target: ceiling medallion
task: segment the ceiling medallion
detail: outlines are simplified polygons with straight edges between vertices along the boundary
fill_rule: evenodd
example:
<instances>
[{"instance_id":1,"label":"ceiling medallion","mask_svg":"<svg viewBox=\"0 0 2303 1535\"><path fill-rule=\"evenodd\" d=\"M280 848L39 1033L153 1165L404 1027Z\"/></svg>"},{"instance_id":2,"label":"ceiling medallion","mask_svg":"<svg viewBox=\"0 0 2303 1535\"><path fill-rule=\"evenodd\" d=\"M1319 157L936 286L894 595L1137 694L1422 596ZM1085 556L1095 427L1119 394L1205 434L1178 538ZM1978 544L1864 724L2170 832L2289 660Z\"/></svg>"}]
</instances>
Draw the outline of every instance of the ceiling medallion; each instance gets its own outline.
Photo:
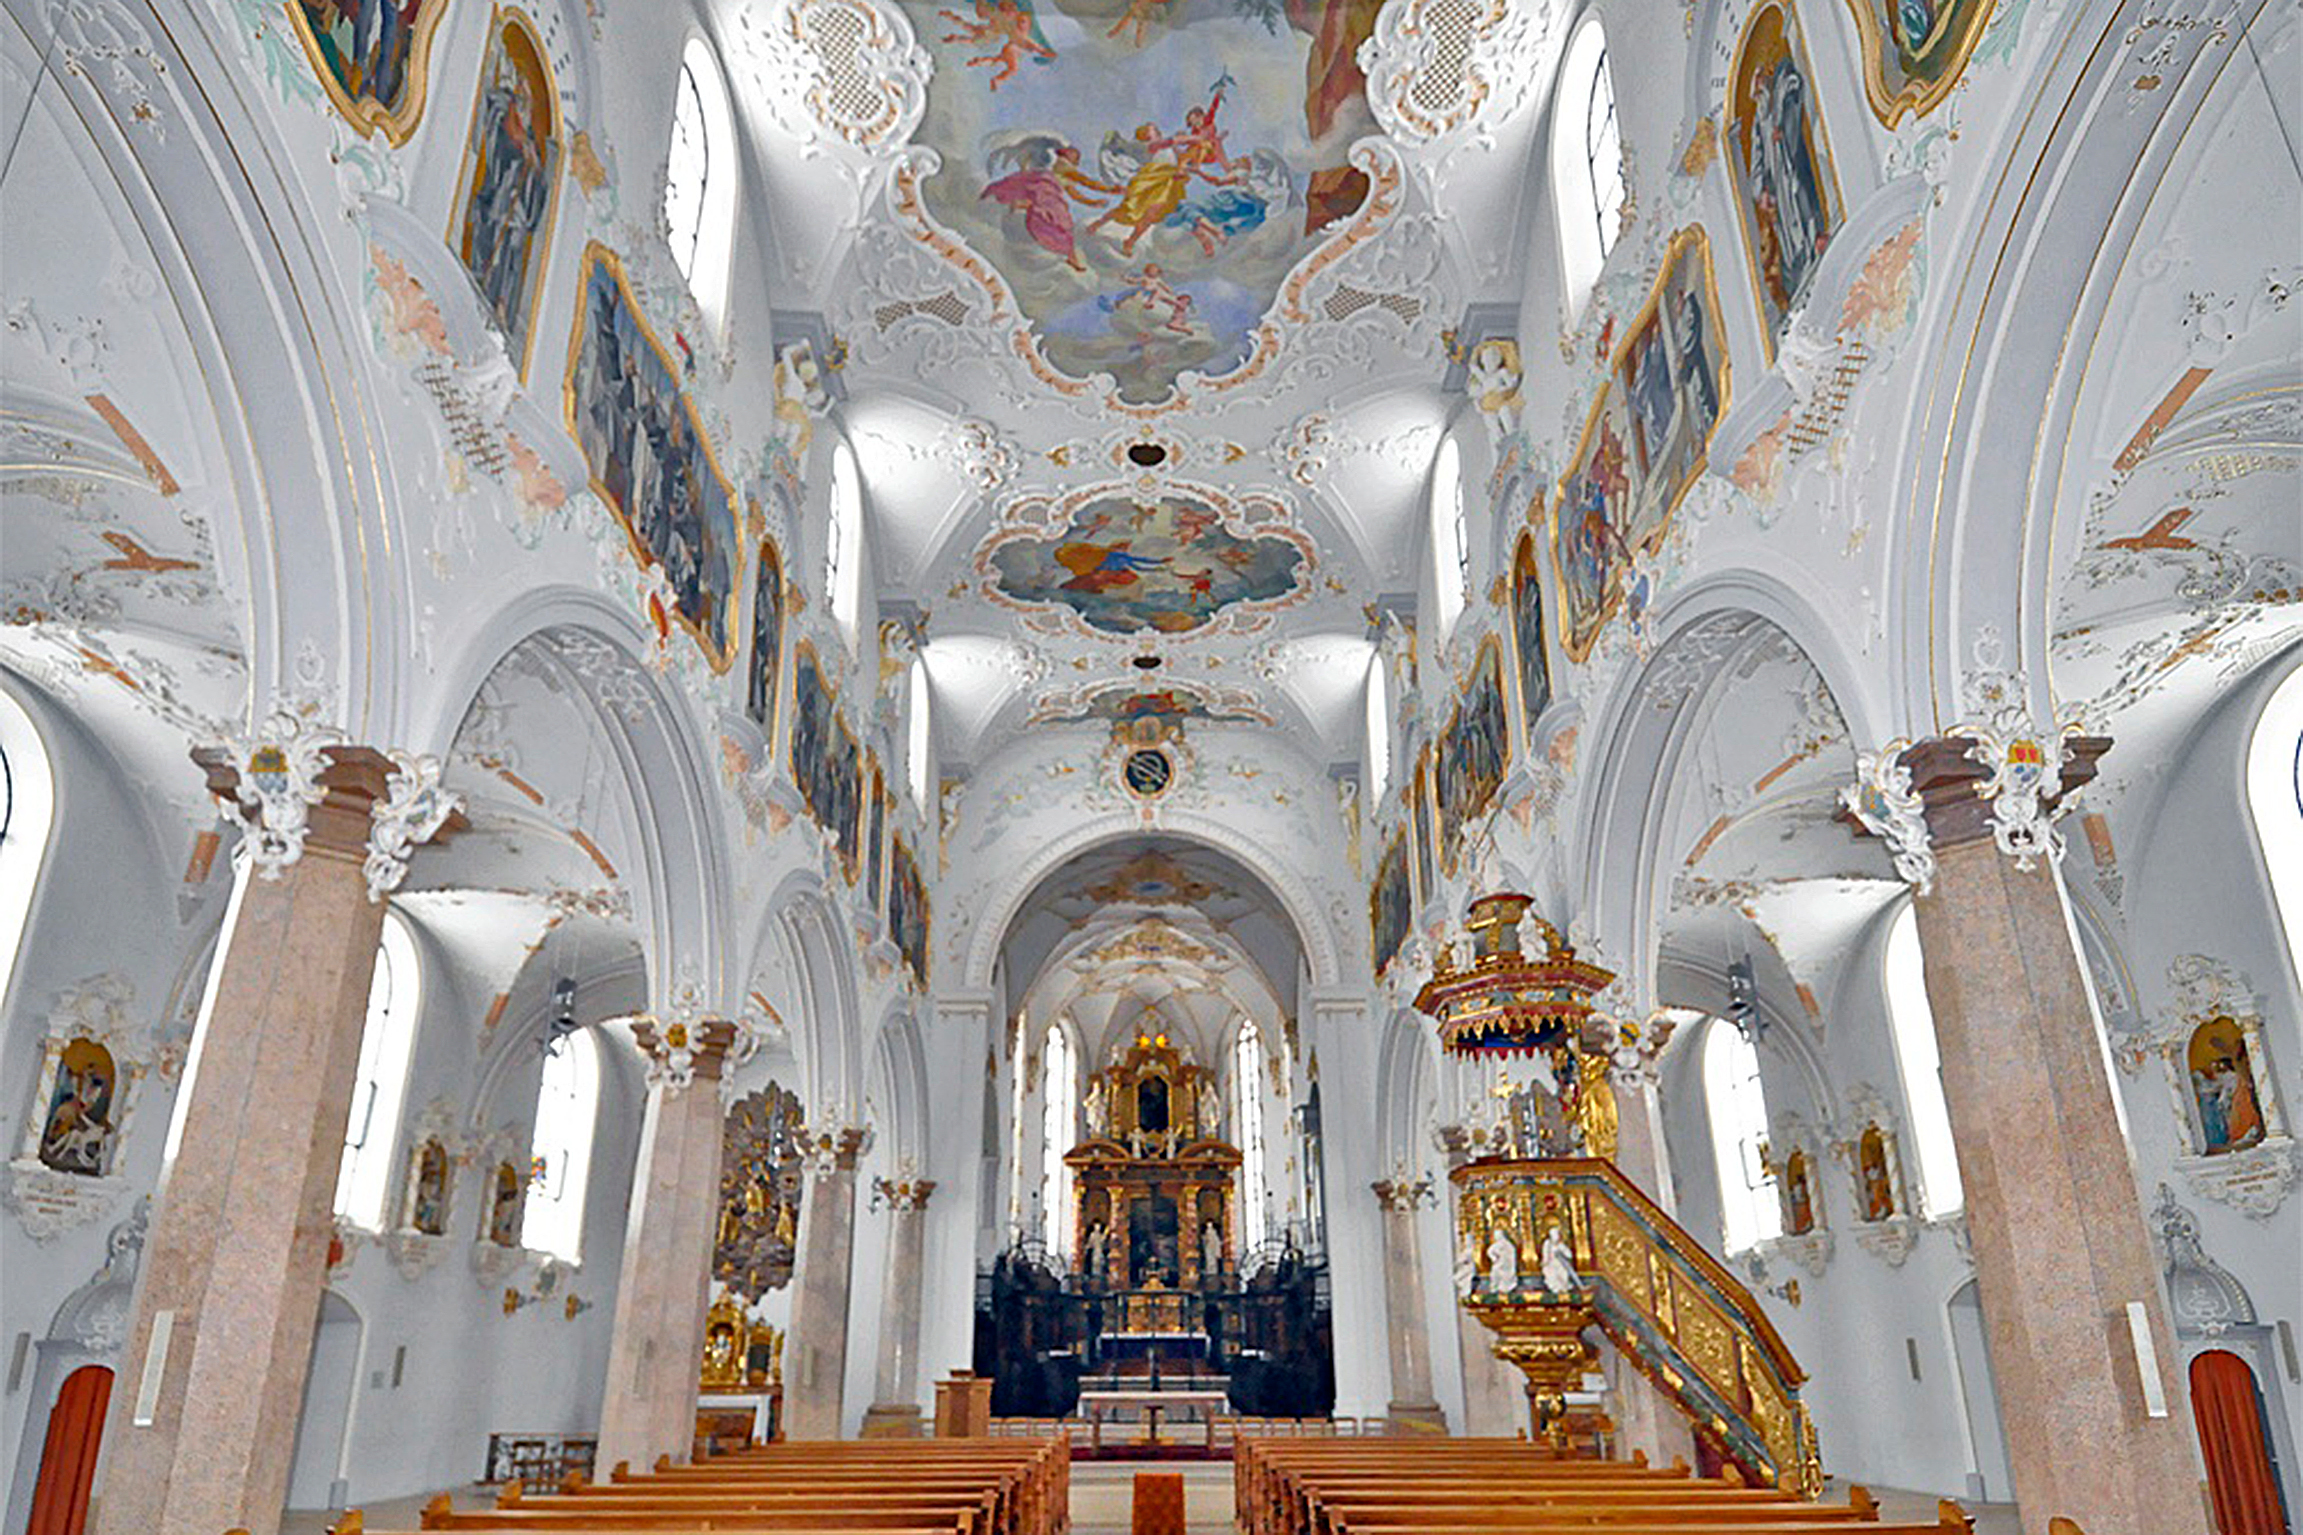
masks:
<instances>
[{"instance_id":1,"label":"ceiling medallion","mask_svg":"<svg viewBox=\"0 0 2303 1535\"><path fill-rule=\"evenodd\" d=\"M1594 1017L1593 996L1615 978L1613 972L1577 958L1573 947L1555 927L1528 911L1533 901L1524 895L1498 892L1473 901L1467 926L1472 940L1472 962L1467 969L1454 969L1454 945L1441 945L1433 974L1416 995L1415 1007L1437 1021L1443 1050L1466 1058L1544 1053L1563 1087L1571 1083L1586 1024ZM1517 930L1523 921L1532 923L1543 935L1545 951L1540 958L1523 955Z\"/></svg>"},{"instance_id":2,"label":"ceiling medallion","mask_svg":"<svg viewBox=\"0 0 2303 1535\"><path fill-rule=\"evenodd\" d=\"M1152 800L1160 797L1173 785L1175 766L1166 751L1157 747L1144 747L1129 752L1122 761L1122 783L1129 793L1142 800Z\"/></svg>"}]
</instances>

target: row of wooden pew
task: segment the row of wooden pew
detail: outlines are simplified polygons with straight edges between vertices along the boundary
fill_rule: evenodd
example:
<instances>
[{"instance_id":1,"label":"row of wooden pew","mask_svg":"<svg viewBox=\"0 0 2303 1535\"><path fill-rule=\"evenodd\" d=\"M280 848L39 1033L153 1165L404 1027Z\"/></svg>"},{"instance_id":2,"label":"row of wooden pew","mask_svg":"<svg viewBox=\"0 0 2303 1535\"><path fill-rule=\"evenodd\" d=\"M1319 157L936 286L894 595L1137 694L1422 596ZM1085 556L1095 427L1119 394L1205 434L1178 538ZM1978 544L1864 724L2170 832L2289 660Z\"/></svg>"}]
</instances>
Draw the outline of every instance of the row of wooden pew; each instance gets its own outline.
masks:
<instances>
[{"instance_id":1,"label":"row of wooden pew","mask_svg":"<svg viewBox=\"0 0 2303 1535\"><path fill-rule=\"evenodd\" d=\"M620 1535L643 1531L717 1532L725 1535L1066 1535L1069 1524L1069 1441L1062 1436L1034 1441L963 1439L779 1442L745 1449L687 1467L660 1460L650 1473L634 1473L621 1463L604 1484L574 1477L558 1492L539 1495L508 1483L491 1509L460 1509L444 1494L425 1509L420 1525L426 1530L534 1531L562 1535ZM368 1535L356 1518L335 1526L335 1535Z\"/></svg>"},{"instance_id":2,"label":"row of wooden pew","mask_svg":"<svg viewBox=\"0 0 2303 1535\"><path fill-rule=\"evenodd\" d=\"M1933 1524L1881 1523L1875 1501L1858 1486L1843 1505L1810 1502L1786 1493L1692 1476L1682 1461L1667 1471L1633 1463L1557 1459L1544 1447L1521 1440L1455 1438L1393 1441L1273 1439L1239 1441L1234 1460L1236 1506L1243 1535L1840 1535L1937 1535L1974 1528L1957 1504L1944 1500Z\"/></svg>"}]
</instances>

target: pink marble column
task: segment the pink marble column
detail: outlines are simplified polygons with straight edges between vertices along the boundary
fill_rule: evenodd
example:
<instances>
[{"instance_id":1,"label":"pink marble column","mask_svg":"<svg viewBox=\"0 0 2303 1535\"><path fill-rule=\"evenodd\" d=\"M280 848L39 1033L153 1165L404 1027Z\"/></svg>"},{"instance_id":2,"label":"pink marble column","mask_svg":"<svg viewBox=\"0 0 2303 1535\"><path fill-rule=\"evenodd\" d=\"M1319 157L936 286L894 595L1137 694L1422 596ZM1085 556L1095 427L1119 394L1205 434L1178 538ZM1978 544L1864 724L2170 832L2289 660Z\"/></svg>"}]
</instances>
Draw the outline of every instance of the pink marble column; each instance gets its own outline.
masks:
<instances>
[{"instance_id":1,"label":"pink marble column","mask_svg":"<svg viewBox=\"0 0 2303 1535\"><path fill-rule=\"evenodd\" d=\"M1380 1180L1370 1185L1383 1211L1385 1293L1392 1389L1387 1411L1390 1417L1445 1432L1445 1416L1433 1396L1429 1330L1425 1309L1416 1226L1418 1208L1433 1196L1427 1179L1414 1182Z\"/></svg>"},{"instance_id":2,"label":"pink marble column","mask_svg":"<svg viewBox=\"0 0 2303 1535\"><path fill-rule=\"evenodd\" d=\"M185 1080L181 1143L162 1171L135 1317L109 1413L90 1527L119 1535L213 1535L236 1526L264 1535L279 1527L332 1232L332 1203L385 907L365 874L374 805L387 798L391 762L364 746L324 748L299 854L245 873L234 922L218 959L212 1001ZM268 810L242 794L239 764L208 752L196 754L214 792L261 826ZM294 776L271 759L259 766L275 782Z\"/></svg>"},{"instance_id":3,"label":"pink marble column","mask_svg":"<svg viewBox=\"0 0 2303 1535\"><path fill-rule=\"evenodd\" d=\"M1527 1427L1525 1384L1515 1369L1493 1356L1493 1331L1462 1306L1459 1294L1454 1307L1458 1348L1465 1393L1465 1434L1482 1437L1510 1437ZM1463 1126L1442 1126L1436 1134L1451 1171L1469 1162L1474 1152L1469 1133ZM1446 1184L1451 1232L1460 1232L1461 1187L1451 1179Z\"/></svg>"},{"instance_id":4,"label":"pink marble column","mask_svg":"<svg viewBox=\"0 0 2303 1535\"><path fill-rule=\"evenodd\" d=\"M870 1140L867 1129L846 1128L820 1132L811 1155L813 1177L806 1198L805 1225L798 1257L797 1289L790 1328L786 1377L788 1436L794 1440L839 1438L841 1431L853 1250L855 1164Z\"/></svg>"},{"instance_id":5,"label":"pink marble column","mask_svg":"<svg viewBox=\"0 0 2303 1535\"><path fill-rule=\"evenodd\" d=\"M723 1123L716 1085L735 1029L727 1021L709 1020L693 1026L642 1019L631 1030L648 1063L648 1097L633 1178L602 1407L596 1463L604 1471L623 1461L642 1471L664 1454L684 1463L692 1453L718 1202Z\"/></svg>"},{"instance_id":6,"label":"pink marble column","mask_svg":"<svg viewBox=\"0 0 2303 1535\"><path fill-rule=\"evenodd\" d=\"M922 1431L918 1365L926 1204L938 1185L933 1180L911 1179L896 1181L881 1179L875 1183L876 1200L890 1211L890 1261L880 1324L874 1403L866 1410L862 1432L865 1437L918 1437Z\"/></svg>"},{"instance_id":7,"label":"pink marble column","mask_svg":"<svg viewBox=\"0 0 2303 1535\"><path fill-rule=\"evenodd\" d=\"M2154 1259L2053 860L2035 855L2026 869L1994 843L1992 803L1975 792L1987 769L1968 758L1964 736L1925 741L1901 754L1922 807L1934 862L1932 885L1916 897L1917 921L2002 1417L2008 1424L2013 1478L2025 1530L2042 1531L2058 1515L2089 1531L2203 1535L2210 1526L2181 1392L2169 1372L2174 1353ZM2128 1315L2140 1304L2155 1358L2150 1385L2167 1415L2152 1417ZM2065 794L2088 779L2105 741L2081 742L2057 789Z\"/></svg>"}]
</instances>

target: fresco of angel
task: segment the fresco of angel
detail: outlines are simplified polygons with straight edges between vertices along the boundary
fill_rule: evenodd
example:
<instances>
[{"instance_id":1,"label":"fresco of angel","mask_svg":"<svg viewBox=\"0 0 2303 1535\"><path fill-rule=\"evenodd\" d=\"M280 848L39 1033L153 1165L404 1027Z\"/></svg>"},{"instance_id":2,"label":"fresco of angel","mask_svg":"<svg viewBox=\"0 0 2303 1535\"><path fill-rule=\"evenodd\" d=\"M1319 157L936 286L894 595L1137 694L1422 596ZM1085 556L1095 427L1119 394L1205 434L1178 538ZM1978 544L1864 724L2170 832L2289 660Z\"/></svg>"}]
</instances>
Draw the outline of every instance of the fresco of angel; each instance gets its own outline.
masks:
<instances>
[{"instance_id":1,"label":"fresco of angel","mask_svg":"<svg viewBox=\"0 0 2303 1535\"><path fill-rule=\"evenodd\" d=\"M1039 66L1051 64L1058 58L1029 7L1018 0L972 0L973 21L953 10L944 8L939 14L959 30L944 34L944 42L984 47L987 51L966 61L970 67L991 67L988 88L994 91L1017 73L1026 57Z\"/></svg>"},{"instance_id":2,"label":"fresco of angel","mask_svg":"<svg viewBox=\"0 0 2303 1535\"><path fill-rule=\"evenodd\" d=\"M1099 180L1080 169L1080 149L1055 134L1030 134L996 148L986 157L987 173L996 173L979 195L1021 214L1026 234L1034 243L1062 259L1075 270L1085 271L1077 246L1072 202L1101 207L1097 194L1116 197L1122 189L1116 184Z\"/></svg>"}]
</instances>

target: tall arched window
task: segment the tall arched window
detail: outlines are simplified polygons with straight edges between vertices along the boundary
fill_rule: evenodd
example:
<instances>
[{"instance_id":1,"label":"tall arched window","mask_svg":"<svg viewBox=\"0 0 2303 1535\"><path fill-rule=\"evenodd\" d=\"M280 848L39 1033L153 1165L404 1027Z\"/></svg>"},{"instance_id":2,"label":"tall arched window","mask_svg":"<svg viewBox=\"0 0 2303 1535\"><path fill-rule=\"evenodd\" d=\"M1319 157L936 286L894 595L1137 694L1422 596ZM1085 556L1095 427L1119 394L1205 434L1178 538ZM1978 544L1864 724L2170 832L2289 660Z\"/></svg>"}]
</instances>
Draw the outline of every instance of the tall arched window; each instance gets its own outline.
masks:
<instances>
[{"instance_id":1,"label":"tall arched window","mask_svg":"<svg viewBox=\"0 0 2303 1535\"><path fill-rule=\"evenodd\" d=\"M1366 681L1367 789L1363 815L1371 815L1388 788L1391 768L1391 722L1384 654L1379 646L1371 657Z\"/></svg>"},{"instance_id":2,"label":"tall arched window","mask_svg":"<svg viewBox=\"0 0 2303 1535\"><path fill-rule=\"evenodd\" d=\"M8 988L42 866L53 814L53 778L45 748L28 714L4 691L0 691L0 1016L4 1016Z\"/></svg>"},{"instance_id":3,"label":"tall arched window","mask_svg":"<svg viewBox=\"0 0 2303 1535\"><path fill-rule=\"evenodd\" d=\"M1620 141L1605 36L1597 17L1583 23L1568 46L1554 98L1551 157L1552 182L1562 261L1562 289L1570 319L1579 314L1619 233L1624 195Z\"/></svg>"},{"instance_id":4,"label":"tall arched window","mask_svg":"<svg viewBox=\"0 0 2303 1535\"><path fill-rule=\"evenodd\" d=\"M910 665L908 683L906 768L914 802L924 812L929 808L932 785L930 754L932 742L932 693L924 658L915 657Z\"/></svg>"},{"instance_id":5,"label":"tall arched window","mask_svg":"<svg viewBox=\"0 0 2303 1535\"><path fill-rule=\"evenodd\" d=\"M364 1229L381 1231L421 1003L421 970L412 936L399 916L387 913L372 976L356 1076L333 1203L333 1213Z\"/></svg>"},{"instance_id":6,"label":"tall arched window","mask_svg":"<svg viewBox=\"0 0 2303 1535\"><path fill-rule=\"evenodd\" d=\"M525 1204L521 1239L524 1247L574 1263L580 1261L584 1209L597 1120L599 1081L597 1045L589 1030L578 1030L563 1037L545 1058L540 1076L532 1143L531 1188Z\"/></svg>"},{"instance_id":7,"label":"tall arched window","mask_svg":"<svg viewBox=\"0 0 2303 1535\"><path fill-rule=\"evenodd\" d=\"M672 127L667 159L663 212L674 256L700 307L716 327L722 322L732 251L736 185L732 117L725 86L709 46L699 37L688 42L675 88Z\"/></svg>"},{"instance_id":8,"label":"tall arched window","mask_svg":"<svg viewBox=\"0 0 2303 1535\"><path fill-rule=\"evenodd\" d=\"M1439 637L1444 642L1465 607L1470 585L1469 554L1460 449L1452 436L1443 438L1434 462L1430 505L1431 539Z\"/></svg>"},{"instance_id":9,"label":"tall arched window","mask_svg":"<svg viewBox=\"0 0 2303 1535\"><path fill-rule=\"evenodd\" d=\"M1042 1187L1043 1240L1052 1252L1068 1257L1073 1245L1073 1172L1063 1159L1076 1143L1078 1112L1078 1072L1075 1054L1067 1031L1060 1021L1051 1024L1045 1037L1043 1056Z\"/></svg>"},{"instance_id":10,"label":"tall arched window","mask_svg":"<svg viewBox=\"0 0 2303 1535\"><path fill-rule=\"evenodd\" d=\"M1767 1110L1756 1050L1739 1029L1727 1020L1714 1018L1708 1026L1703 1047L1703 1083L1721 1194L1724 1247L1732 1254L1781 1235L1781 1211L1774 1178L1766 1166Z\"/></svg>"},{"instance_id":11,"label":"tall arched window","mask_svg":"<svg viewBox=\"0 0 2303 1535\"><path fill-rule=\"evenodd\" d=\"M1915 910L1907 904L1894 920L1885 950L1884 975L1890 1024L1921 1187L1922 1212L1929 1219L1944 1219L1963 1209L1964 1197L1953 1135L1941 1081L1938 1042L1925 983Z\"/></svg>"},{"instance_id":12,"label":"tall arched window","mask_svg":"<svg viewBox=\"0 0 2303 1535\"><path fill-rule=\"evenodd\" d=\"M1234 1138L1242 1155L1240 1190L1240 1235L1243 1256L1269 1238L1270 1195L1268 1179L1263 1097L1260 1080L1264 1057L1259 1028L1252 1018L1241 1018L1232 1053Z\"/></svg>"},{"instance_id":13,"label":"tall arched window","mask_svg":"<svg viewBox=\"0 0 2303 1535\"><path fill-rule=\"evenodd\" d=\"M829 515L826 543L826 587L830 612L853 648L857 634L861 600L863 503L860 477L853 450L844 439L834 444Z\"/></svg>"},{"instance_id":14,"label":"tall arched window","mask_svg":"<svg viewBox=\"0 0 2303 1535\"><path fill-rule=\"evenodd\" d=\"M2303 980L2303 666L2299 666L2277 686L2261 715L2250 744L2247 780L2250 810L2271 877L2275 902L2284 924L2291 967Z\"/></svg>"}]
</instances>

